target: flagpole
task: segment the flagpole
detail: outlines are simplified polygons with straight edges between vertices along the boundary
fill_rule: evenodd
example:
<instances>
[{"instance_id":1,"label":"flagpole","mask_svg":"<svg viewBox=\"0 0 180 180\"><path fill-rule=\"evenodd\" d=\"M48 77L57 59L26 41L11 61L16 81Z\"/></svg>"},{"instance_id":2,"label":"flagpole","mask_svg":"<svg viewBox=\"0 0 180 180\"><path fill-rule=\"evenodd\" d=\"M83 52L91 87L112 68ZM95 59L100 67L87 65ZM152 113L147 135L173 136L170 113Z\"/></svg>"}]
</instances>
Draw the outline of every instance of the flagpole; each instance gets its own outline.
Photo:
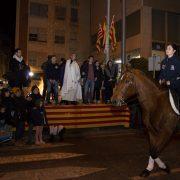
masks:
<instances>
[{"instance_id":1,"label":"flagpole","mask_svg":"<svg viewBox=\"0 0 180 180\"><path fill-rule=\"evenodd\" d=\"M110 24L110 0L107 0L107 19L106 17L107 22L106 25L107 23L106 31L107 29L106 34L106 39L105 52L106 58L105 59L105 63L107 63L110 59L110 51L109 42L109 38Z\"/></svg>"},{"instance_id":2,"label":"flagpole","mask_svg":"<svg viewBox=\"0 0 180 180\"><path fill-rule=\"evenodd\" d=\"M126 0L122 0L122 44L121 53L122 63L125 64L126 62Z\"/></svg>"}]
</instances>

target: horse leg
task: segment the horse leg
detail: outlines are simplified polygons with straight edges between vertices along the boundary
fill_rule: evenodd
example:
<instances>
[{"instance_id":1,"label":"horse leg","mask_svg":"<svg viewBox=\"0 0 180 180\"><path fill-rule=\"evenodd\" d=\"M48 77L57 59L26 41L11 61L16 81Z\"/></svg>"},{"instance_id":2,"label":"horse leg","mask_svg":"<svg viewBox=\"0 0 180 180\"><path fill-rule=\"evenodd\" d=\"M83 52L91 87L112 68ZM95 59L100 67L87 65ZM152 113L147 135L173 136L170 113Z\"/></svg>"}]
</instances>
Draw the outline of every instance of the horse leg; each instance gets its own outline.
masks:
<instances>
[{"instance_id":1,"label":"horse leg","mask_svg":"<svg viewBox=\"0 0 180 180\"><path fill-rule=\"evenodd\" d=\"M153 138L150 138L151 137L150 134L152 134L156 133L151 125L149 121L149 113L148 113L145 111L144 110L143 117L142 116L144 124L145 125L149 133L149 137L151 140ZM145 170L144 169L140 175L142 177L148 177L153 169L154 169L154 163L155 163L154 159L150 156L149 157L148 164ZM150 147L152 147L152 143L150 140Z\"/></svg>"},{"instance_id":2,"label":"horse leg","mask_svg":"<svg viewBox=\"0 0 180 180\"><path fill-rule=\"evenodd\" d=\"M172 130L164 130L159 133L154 133L154 131L149 131L150 149L150 155L147 167L146 168L140 175L141 177L145 177L149 176L154 167L154 164L157 163L160 169L168 173L170 173L170 170L168 166L158 157L169 140L173 132Z\"/></svg>"},{"instance_id":3,"label":"horse leg","mask_svg":"<svg viewBox=\"0 0 180 180\"><path fill-rule=\"evenodd\" d=\"M168 166L158 157L170 139L171 135L172 137L173 131L171 130L163 130L165 131L161 131L161 133L157 136L153 137L154 140L152 145L150 149L150 154L151 156L157 164L161 170L163 170L168 173L170 173L170 170Z\"/></svg>"},{"instance_id":4,"label":"horse leg","mask_svg":"<svg viewBox=\"0 0 180 180\"><path fill-rule=\"evenodd\" d=\"M151 150L153 146L154 142L153 144L154 140L154 138L152 138L152 136L149 132L150 144L150 154L148 162L148 164L145 170L144 169L140 175L142 177L148 177L153 169L154 169L155 160L153 159L151 155L152 155Z\"/></svg>"}]
</instances>

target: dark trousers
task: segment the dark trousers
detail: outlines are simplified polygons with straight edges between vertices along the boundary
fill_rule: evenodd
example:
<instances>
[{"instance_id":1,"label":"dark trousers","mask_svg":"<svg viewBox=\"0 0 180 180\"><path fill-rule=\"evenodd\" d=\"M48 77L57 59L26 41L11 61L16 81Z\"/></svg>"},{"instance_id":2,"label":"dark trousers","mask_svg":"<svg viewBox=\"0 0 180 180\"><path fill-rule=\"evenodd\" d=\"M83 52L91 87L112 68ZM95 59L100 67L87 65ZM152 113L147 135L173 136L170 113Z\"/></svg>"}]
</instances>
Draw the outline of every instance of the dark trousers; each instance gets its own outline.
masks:
<instances>
[{"instance_id":1,"label":"dark trousers","mask_svg":"<svg viewBox=\"0 0 180 180\"><path fill-rule=\"evenodd\" d=\"M113 86L105 86L105 102L110 101L113 94Z\"/></svg>"},{"instance_id":2,"label":"dark trousers","mask_svg":"<svg viewBox=\"0 0 180 180\"><path fill-rule=\"evenodd\" d=\"M45 101L47 89L47 80L44 76L43 79L43 98Z\"/></svg>"},{"instance_id":3,"label":"dark trousers","mask_svg":"<svg viewBox=\"0 0 180 180\"><path fill-rule=\"evenodd\" d=\"M92 102L93 101L94 89L95 82L93 80L89 80L87 79L85 84L84 91L84 97L86 102L89 102L87 101Z\"/></svg>"},{"instance_id":4,"label":"dark trousers","mask_svg":"<svg viewBox=\"0 0 180 180\"><path fill-rule=\"evenodd\" d=\"M101 88L99 87L95 87L94 92L94 100L99 101L100 99L100 94Z\"/></svg>"},{"instance_id":5,"label":"dark trousers","mask_svg":"<svg viewBox=\"0 0 180 180\"><path fill-rule=\"evenodd\" d=\"M51 80L47 80L47 97L46 98L47 102L50 102L50 94L52 91L53 88L54 99L57 105L58 101L58 81L54 81L53 85L50 81Z\"/></svg>"},{"instance_id":6,"label":"dark trousers","mask_svg":"<svg viewBox=\"0 0 180 180\"><path fill-rule=\"evenodd\" d=\"M17 140L19 140L23 138L25 127L25 122L21 121L18 121L16 125L16 129L15 138Z\"/></svg>"}]
</instances>

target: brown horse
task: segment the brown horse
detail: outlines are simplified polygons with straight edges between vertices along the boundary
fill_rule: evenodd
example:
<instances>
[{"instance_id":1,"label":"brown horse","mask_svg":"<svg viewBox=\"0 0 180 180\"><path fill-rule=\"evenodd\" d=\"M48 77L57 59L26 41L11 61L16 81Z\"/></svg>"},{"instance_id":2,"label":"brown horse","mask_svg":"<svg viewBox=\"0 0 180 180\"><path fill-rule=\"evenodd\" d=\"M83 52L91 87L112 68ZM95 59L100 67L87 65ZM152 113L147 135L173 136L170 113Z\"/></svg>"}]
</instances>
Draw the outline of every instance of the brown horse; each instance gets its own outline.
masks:
<instances>
[{"instance_id":1,"label":"brown horse","mask_svg":"<svg viewBox=\"0 0 180 180\"><path fill-rule=\"evenodd\" d=\"M149 162L147 168L142 172L140 176L145 177L149 176L154 167L154 163L156 162L161 170L165 171L166 173L170 173L170 169L166 164L162 162L159 156L166 145L170 139L176 127L178 121L178 117L172 109L168 97L168 93L159 89L156 85L139 70L135 69L131 69L131 68L127 66L120 80L114 90L114 95L113 93L112 101L118 103L124 101L128 98L136 94L142 108L142 112L143 122L147 130L149 138L149 145L150 143L149 152Z\"/></svg>"}]
</instances>

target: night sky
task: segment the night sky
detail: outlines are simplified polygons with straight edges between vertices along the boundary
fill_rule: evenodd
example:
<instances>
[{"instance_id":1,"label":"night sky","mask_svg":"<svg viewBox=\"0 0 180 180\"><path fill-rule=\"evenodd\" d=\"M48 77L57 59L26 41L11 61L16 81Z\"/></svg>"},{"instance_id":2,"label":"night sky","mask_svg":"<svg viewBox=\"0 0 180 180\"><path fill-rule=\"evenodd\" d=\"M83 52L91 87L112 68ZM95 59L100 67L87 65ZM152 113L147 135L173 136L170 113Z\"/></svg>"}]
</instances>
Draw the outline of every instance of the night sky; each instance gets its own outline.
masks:
<instances>
[{"instance_id":1,"label":"night sky","mask_svg":"<svg viewBox=\"0 0 180 180\"><path fill-rule=\"evenodd\" d=\"M8 45L10 49L14 48L15 37L15 33L16 9L16 0L6 0L4 1L3 1L0 7L0 40L7 41L7 42L2 44L1 50L3 50L3 49L5 45L7 49Z\"/></svg>"}]
</instances>

